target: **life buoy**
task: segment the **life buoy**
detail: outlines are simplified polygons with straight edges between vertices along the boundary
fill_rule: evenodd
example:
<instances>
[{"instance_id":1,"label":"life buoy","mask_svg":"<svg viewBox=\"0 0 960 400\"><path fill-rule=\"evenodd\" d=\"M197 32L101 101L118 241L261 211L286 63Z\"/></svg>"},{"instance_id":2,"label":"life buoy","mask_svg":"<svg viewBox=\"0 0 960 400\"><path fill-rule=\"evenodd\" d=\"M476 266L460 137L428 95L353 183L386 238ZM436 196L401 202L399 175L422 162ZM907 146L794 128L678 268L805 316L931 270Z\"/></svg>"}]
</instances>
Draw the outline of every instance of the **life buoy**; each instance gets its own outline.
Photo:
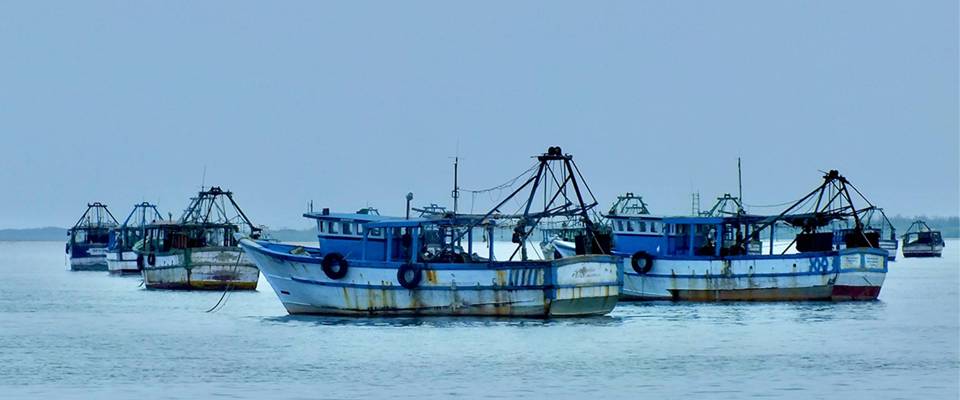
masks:
<instances>
[{"instance_id":1,"label":"life buoy","mask_svg":"<svg viewBox=\"0 0 960 400\"><path fill-rule=\"evenodd\" d=\"M638 251L632 255L631 260L631 264L635 272L642 275L647 273L651 270L653 263L653 257L649 254L643 251Z\"/></svg>"},{"instance_id":2,"label":"life buoy","mask_svg":"<svg viewBox=\"0 0 960 400\"><path fill-rule=\"evenodd\" d=\"M330 279L338 280L344 277L347 273L349 264L342 254L334 252L325 255L321 261L321 265L324 272Z\"/></svg>"},{"instance_id":3,"label":"life buoy","mask_svg":"<svg viewBox=\"0 0 960 400\"><path fill-rule=\"evenodd\" d=\"M142 270L144 266L144 258L142 254L138 254L136 260L136 264L139 270Z\"/></svg>"},{"instance_id":4,"label":"life buoy","mask_svg":"<svg viewBox=\"0 0 960 400\"><path fill-rule=\"evenodd\" d=\"M156 256L154 253L150 253L147 258L147 261L149 265L154 266L156 263Z\"/></svg>"},{"instance_id":5,"label":"life buoy","mask_svg":"<svg viewBox=\"0 0 960 400\"><path fill-rule=\"evenodd\" d=\"M414 264L404 264L398 269L397 278L401 286L407 289L414 289L418 286L422 279L422 270Z\"/></svg>"}]
</instances>

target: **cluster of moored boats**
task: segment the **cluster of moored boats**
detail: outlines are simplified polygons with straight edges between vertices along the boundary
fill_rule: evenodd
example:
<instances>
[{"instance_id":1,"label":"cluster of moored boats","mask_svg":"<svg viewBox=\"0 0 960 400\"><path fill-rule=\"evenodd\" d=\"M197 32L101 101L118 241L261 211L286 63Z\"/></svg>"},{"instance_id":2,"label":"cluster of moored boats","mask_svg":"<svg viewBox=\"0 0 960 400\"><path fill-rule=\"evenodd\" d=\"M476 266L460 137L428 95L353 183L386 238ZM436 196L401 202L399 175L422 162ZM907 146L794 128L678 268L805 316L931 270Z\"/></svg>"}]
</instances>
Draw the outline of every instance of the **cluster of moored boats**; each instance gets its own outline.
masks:
<instances>
[{"instance_id":1,"label":"cluster of moored boats","mask_svg":"<svg viewBox=\"0 0 960 400\"><path fill-rule=\"evenodd\" d=\"M721 301L876 300L900 242L885 216L837 171L826 172L820 185L777 215L748 214L736 196L724 195L710 211L690 216L654 216L640 196L620 196L607 213L597 213L598 204L572 156L553 146L543 153L518 187L485 214L468 214L430 206L414 216L389 217L370 207L351 213L311 210L302 216L315 221L319 244L315 247L283 243L261 236L261 229L252 224L228 192L216 187L199 192L178 220L164 219L154 204L138 203L121 225L102 203L92 203L71 231L67 249L73 269L105 269L113 273L139 273L149 289L201 289L232 290L255 289L261 272L289 313L349 315L457 315L542 317L608 314L620 300ZM939 256L943 243L940 234L919 221L902 238L904 256ZM495 240L506 232L510 242Z\"/></svg>"},{"instance_id":2,"label":"cluster of moored boats","mask_svg":"<svg viewBox=\"0 0 960 400\"><path fill-rule=\"evenodd\" d=\"M100 202L92 203L73 227L69 229L66 250L72 270L105 270L113 274L141 274L146 287L150 289L194 289L199 290L256 289L260 272L238 246L238 236L258 238L262 229L254 226L233 199L233 194L218 187L199 191L178 219L163 218L156 205L145 202L135 205L123 223L119 223L106 206Z\"/></svg>"}]
</instances>

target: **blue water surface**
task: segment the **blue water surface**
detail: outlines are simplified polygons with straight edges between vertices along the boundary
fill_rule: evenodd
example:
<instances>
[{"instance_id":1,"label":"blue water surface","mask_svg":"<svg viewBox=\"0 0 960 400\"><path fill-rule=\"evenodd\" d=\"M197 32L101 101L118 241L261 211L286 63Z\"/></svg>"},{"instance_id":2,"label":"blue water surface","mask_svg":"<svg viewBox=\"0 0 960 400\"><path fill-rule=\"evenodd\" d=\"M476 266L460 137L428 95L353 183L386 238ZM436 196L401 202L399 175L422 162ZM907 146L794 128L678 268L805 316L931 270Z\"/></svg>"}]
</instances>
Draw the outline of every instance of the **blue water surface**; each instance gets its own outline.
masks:
<instances>
[{"instance_id":1,"label":"blue water surface","mask_svg":"<svg viewBox=\"0 0 960 400\"><path fill-rule=\"evenodd\" d=\"M706 398L782 398L957 399L960 387L960 241L948 241L943 259L901 259L892 264L879 301L856 303L734 303L712 304L652 303L621 304L607 317L543 321L535 320L426 318L333 318L288 316L262 278L259 291L230 293L219 312L206 313L222 297L220 292L147 291L140 287L140 277L114 277L102 272L70 272L65 265L62 242L0 242L0 398L350 398L591 398L616 399L701 397Z\"/></svg>"}]
</instances>

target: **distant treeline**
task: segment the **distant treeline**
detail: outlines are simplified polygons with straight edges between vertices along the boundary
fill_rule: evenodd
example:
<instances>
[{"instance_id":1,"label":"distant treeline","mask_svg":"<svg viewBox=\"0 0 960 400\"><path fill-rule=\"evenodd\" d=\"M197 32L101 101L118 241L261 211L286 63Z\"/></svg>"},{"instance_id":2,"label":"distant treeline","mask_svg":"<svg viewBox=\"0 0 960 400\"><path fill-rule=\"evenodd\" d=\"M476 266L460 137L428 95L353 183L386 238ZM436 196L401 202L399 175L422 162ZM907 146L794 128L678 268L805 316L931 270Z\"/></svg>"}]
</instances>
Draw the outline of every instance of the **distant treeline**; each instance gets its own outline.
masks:
<instances>
[{"instance_id":1,"label":"distant treeline","mask_svg":"<svg viewBox=\"0 0 960 400\"><path fill-rule=\"evenodd\" d=\"M61 241L66 240L67 228L46 227L44 228L12 229L0 229L0 241ZM309 242L317 240L315 228L291 229L285 228L265 231L269 237L276 240L290 242ZM933 229L941 231L945 238L960 238L960 217L919 217ZM898 236L903 234L915 219L914 217L898 216L890 217L891 222L896 229ZM495 240L510 240L513 231L508 228L498 228L495 233ZM535 239L540 240L539 232L535 234ZM482 235L479 231L475 235Z\"/></svg>"},{"instance_id":2,"label":"distant treeline","mask_svg":"<svg viewBox=\"0 0 960 400\"><path fill-rule=\"evenodd\" d=\"M941 231L943 237L950 238L956 238L960 237L960 217L928 217L922 216L918 218L924 220L932 229ZM897 232L898 236L903 234L914 221L918 217L906 217L898 215L899 216L889 217Z\"/></svg>"}]
</instances>

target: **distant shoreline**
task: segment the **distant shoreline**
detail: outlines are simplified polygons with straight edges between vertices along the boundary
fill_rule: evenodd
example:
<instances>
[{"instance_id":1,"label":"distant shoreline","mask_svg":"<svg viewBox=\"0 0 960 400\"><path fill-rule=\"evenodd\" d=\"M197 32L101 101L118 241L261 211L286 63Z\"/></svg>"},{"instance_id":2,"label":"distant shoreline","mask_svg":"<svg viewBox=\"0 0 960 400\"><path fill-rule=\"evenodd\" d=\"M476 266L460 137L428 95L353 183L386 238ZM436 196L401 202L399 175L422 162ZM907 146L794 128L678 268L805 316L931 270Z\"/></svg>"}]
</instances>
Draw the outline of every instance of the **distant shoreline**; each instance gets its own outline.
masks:
<instances>
[{"instance_id":1,"label":"distant shoreline","mask_svg":"<svg viewBox=\"0 0 960 400\"><path fill-rule=\"evenodd\" d=\"M57 227L42 227L38 228L6 229L0 229L0 241L65 241L67 236L67 228ZM284 228L272 230L267 228L266 234L275 240L299 242L316 240L315 227L301 229ZM932 229L940 230L944 238L960 238L960 217L920 217L929 224ZM900 216L890 217L892 224L896 227L898 236L903 234L914 219Z\"/></svg>"}]
</instances>

